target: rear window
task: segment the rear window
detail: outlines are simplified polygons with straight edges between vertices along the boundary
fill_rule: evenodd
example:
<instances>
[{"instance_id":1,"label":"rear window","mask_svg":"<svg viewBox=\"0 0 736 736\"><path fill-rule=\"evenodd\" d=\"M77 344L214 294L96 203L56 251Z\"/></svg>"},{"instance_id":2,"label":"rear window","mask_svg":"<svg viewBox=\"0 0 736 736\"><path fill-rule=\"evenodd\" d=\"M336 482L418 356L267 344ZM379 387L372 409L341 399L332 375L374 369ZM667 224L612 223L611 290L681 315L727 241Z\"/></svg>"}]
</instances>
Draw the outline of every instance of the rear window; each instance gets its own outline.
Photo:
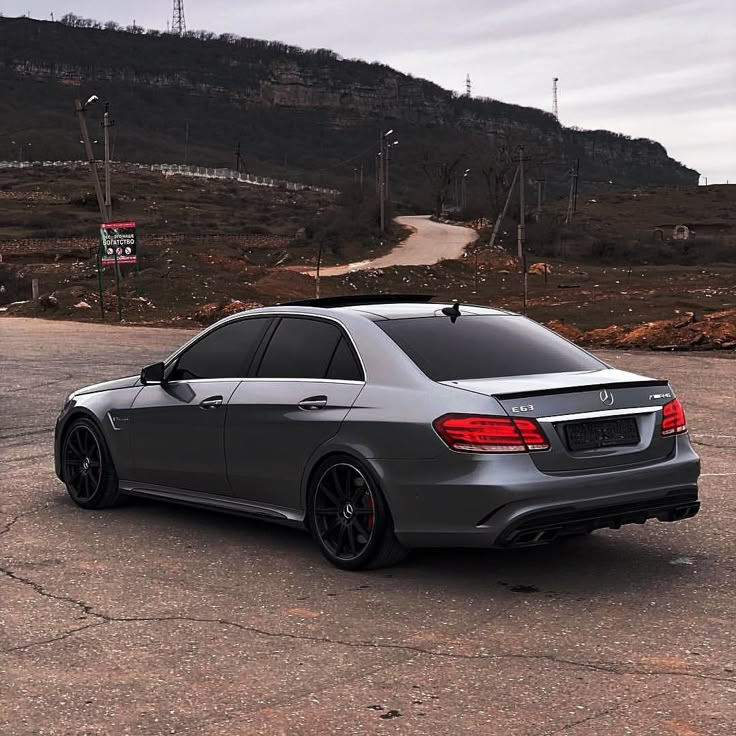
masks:
<instances>
[{"instance_id":1,"label":"rear window","mask_svg":"<svg viewBox=\"0 0 736 736\"><path fill-rule=\"evenodd\" d=\"M376 322L399 346L428 377L436 381L461 380L602 369L605 365L582 350L534 322L518 316L477 316L468 315L457 318L454 323L449 317L433 317L387 320Z\"/></svg>"}]
</instances>

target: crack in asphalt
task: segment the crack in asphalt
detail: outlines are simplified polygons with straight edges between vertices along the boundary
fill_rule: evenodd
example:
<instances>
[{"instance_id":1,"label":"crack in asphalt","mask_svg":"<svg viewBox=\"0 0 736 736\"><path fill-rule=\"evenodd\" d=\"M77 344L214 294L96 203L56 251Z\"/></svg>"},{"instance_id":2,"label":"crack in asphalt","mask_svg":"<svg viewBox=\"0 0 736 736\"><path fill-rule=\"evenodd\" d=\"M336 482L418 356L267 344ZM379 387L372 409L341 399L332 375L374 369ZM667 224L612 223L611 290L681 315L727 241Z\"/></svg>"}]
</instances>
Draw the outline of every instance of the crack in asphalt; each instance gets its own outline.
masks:
<instances>
[{"instance_id":1,"label":"crack in asphalt","mask_svg":"<svg viewBox=\"0 0 736 736\"><path fill-rule=\"evenodd\" d=\"M43 597L53 600L69 603L76 606L81 609L84 614L96 617L107 621L114 620L106 616L96 613L90 605L69 596L58 595L49 592L40 584L30 579L17 574L8 568L0 566L0 573L13 580L22 584L30 587L38 594Z\"/></svg>"},{"instance_id":2,"label":"crack in asphalt","mask_svg":"<svg viewBox=\"0 0 736 736\"><path fill-rule=\"evenodd\" d=\"M653 700L669 693L667 690L645 697L636 699L632 701L623 700L615 704L581 719L569 723L564 725L558 729L548 733L548 736L555 736L577 726L589 723L612 713L626 705L635 705Z\"/></svg>"},{"instance_id":3,"label":"crack in asphalt","mask_svg":"<svg viewBox=\"0 0 736 736\"><path fill-rule=\"evenodd\" d=\"M33 460L48 460L48 453L43 453L41 454L26 456L21 457L3 461L6 466L13 464L22 463L26 463ZM14 445L10 447L21 447L24 445Z\"/></svg>"},{"instance_id":4,"label":"crack in asphalt","mask_svg":"<svg viewBox=\"0 0 736 736\"><path fill-rule=\"evenodd\" d=\"M109 622L101 620L87 625L68 630L56 636L41 640L30 642L26 644L0 650L0 654L4 654L26 650L34 647L54 643L68 638L81 631L91 628L105 625Z\"/></svg>"},{"instance_id":5,"label":"crack in asphalt","mask_svg":"<svg viewBox=\"0 0 736 736\"><path fill-rule=\"evenodd\" d=\"M54 428L46 428L44 429L40 429L30 430L13 434L4 435L0 435L0 440L4 440L19 439L36 435L52 433L54 432Z\"/></svg>"},{"instance_id":6,"label":"crack in asphalt","mask_svg":"<svg viewBox=\"0 0 736 736\"><path fill-rule=\"evenodd\" d=\"M15 393L29 391L40 388L44 388L68 381L74 381L74 373L67 373L60 377L37 384L26 386L20 386L13 388L6 389L6 393Z\"/></svg>"},{"instance_id":7,"label":"crack in asphalt","mask_svg":"<svg viewBox=\"0 0 736 736\"><path fill-rule=\"evenodd\" d=\"M714 444L692 439L692 444L705 447L717 449L736 449L736 445L731 444L731 445Z\"/></svg>"},{"instance_id":8,"label":"crack in asphalt","mask_svg":"<svg viewBox=\"0 0 736 736\"><path fill-rule=\"evenodd\" d=\"M0 528L0 537L10 531L12 527L22 519L40 512L48 508L49 504L44 504L44 505L18 514L13 517Z\"/></svg>"},{"instance_id":9,"label":"crack in asphalt","mask_svg":"<svg viewBox=\"0 0 736 736\"><path fill-rule=\"evenodd\" d=\"M19 575L4 567L0 567L0 572L19 583L29 586L41 596L77 606L84 614L98 618L100 622L66 632L50 642L41 641L24 645L23 649L67 638L78 632L102 623L145 623L175 621L209 624L232 627L245 632L271 638L278 638L366 649L399 650L427 656L453 660L501 660L505 659L547 661L557 664L617 675L666 676L684 677L730 683L736 682L736 678L674 670L649 670L627 667L614 663L578 661L547 654L500 653L493 654L481 653L470 654L433 650L413 645L337 639L284 632L272 631L219 618L174 615L168 616L115 616L98 611L91 605L71 597L58 595L48 592L41 584Z\"/></svg>"}]
</instances>

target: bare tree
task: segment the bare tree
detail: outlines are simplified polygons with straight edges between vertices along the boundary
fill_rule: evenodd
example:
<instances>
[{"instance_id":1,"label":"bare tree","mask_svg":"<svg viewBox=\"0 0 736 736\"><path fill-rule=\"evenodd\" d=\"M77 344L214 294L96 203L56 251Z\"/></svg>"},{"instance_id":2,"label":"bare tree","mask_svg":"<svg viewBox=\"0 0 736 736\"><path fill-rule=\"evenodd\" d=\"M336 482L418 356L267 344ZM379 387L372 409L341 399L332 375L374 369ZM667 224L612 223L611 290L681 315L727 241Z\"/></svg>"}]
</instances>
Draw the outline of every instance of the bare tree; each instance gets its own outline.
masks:
<instances>
[{"instance_id":1,"label":"bare tree","mask_svg":"<svg viewBox=\"0 0 736 736\"><path fill-rule=\"evenodd\" d=\"M434 203L433 212L434 216L440 216L456 174L464 157L464 153L453 153L448 156L439 154L435 151L425 151L421 167L427 178L431 187L433 203Z\"/></svg>"}]
</instances>

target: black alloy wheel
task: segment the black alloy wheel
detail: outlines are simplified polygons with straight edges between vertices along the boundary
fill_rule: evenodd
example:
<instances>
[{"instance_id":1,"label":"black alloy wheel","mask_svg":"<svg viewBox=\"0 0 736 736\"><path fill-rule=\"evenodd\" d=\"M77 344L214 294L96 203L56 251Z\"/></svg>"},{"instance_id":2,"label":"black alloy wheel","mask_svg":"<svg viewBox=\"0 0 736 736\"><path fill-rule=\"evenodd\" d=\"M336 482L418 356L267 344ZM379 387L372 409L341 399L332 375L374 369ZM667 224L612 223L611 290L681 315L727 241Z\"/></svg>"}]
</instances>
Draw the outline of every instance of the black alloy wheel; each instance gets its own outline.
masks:
<instances>
[{"instance_id":1,"label":"black alloy wheel","mask_svg":"<svg viewBox=\"0 0 736 736\"><path fill-rule=\"evenodd\" d=\"M317 484L314 512L317 532L322 542L332 555L340 559L351 560L361 555L369 545L375 526L375 501L370 487L362 473L356 467L346 464L337 464L331 466L322 476Z\"/></svg>"},{"instance_id":2,"label":"black alloy wheel","mask_svg":"<svg viewBox=\"0 0 736 736\"><path fill-rule=\"evenodd\" d=\"M76 504L84 508L101 508L118 504L120 495L118 488L118 480L113 464L103 437L96 425L87 419L78 419L70 428L65 436L62 449L62 476L69 495Z\"/></svg>"},{"instance_id":3,"label":"black alloy wheel","mask_svg":"<svg viewBox=\"0 0 736 736\"><path fill-rule=\"evenodd\" d=\"M405 550L395 538L387 505L376 484L372 483L369 474L354 460L334 459L319 469L312 490L310 508L310 520L313 533L324 555L337 566L346 569L355 569L386 566L399 561L405 554Z\"/></svg>"}]
</instances>

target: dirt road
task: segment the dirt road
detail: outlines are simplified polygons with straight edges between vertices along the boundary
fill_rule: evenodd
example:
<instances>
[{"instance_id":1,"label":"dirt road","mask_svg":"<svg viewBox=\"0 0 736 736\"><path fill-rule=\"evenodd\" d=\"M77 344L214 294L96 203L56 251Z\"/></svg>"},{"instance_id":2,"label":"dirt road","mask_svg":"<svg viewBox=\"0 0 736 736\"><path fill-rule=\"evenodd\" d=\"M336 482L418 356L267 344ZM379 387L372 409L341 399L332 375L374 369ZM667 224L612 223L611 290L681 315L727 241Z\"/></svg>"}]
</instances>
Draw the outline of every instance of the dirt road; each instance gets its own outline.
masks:
<instances>
[{"instance_id":1,"label":"dirt road","mask_svg":"<svg viewBox=\"0 0 736 736\"><path fill-rule=\"evenodd\" d=\"M472 229L434 222L427 216L404 216L395 219L399 224L412 228L413 232L406 240L384 256L375 259L356 262L350 264L325 268L320 270L321 276L337 276L356 271L394 266L421 265L430 265L444 259L456 259L461 257L465 247L477 239L477 233ZM308 271L309 275L314 275L314 271Z\"/></svg>"},{"instance_id":2,"label":"dirt road","mask_svg":"<svg viewBox=\"0 0 736 736\"><path fill-rule=\"evenodd\" d=\"M694 355L608 352L601 355L615 367L671 378L687 410L691 436L703 460L703 511L694 519L673 524L651 522L527 550L417 550L400 567L363 573L341 572L325 562L307 535L252 520L145 501L106 511L82 511L71 503L53 472L53 423L66 393L82 385L128 374L167 354L191 335L190 331L0 318L0 644L0 733L15 736L125 735L234 736L309 736L316 734L411 736L614 736L732 736L736 731L735 551L733 529L736 510L733 363L710 354Z\"/></svg>"}]
</instances>

